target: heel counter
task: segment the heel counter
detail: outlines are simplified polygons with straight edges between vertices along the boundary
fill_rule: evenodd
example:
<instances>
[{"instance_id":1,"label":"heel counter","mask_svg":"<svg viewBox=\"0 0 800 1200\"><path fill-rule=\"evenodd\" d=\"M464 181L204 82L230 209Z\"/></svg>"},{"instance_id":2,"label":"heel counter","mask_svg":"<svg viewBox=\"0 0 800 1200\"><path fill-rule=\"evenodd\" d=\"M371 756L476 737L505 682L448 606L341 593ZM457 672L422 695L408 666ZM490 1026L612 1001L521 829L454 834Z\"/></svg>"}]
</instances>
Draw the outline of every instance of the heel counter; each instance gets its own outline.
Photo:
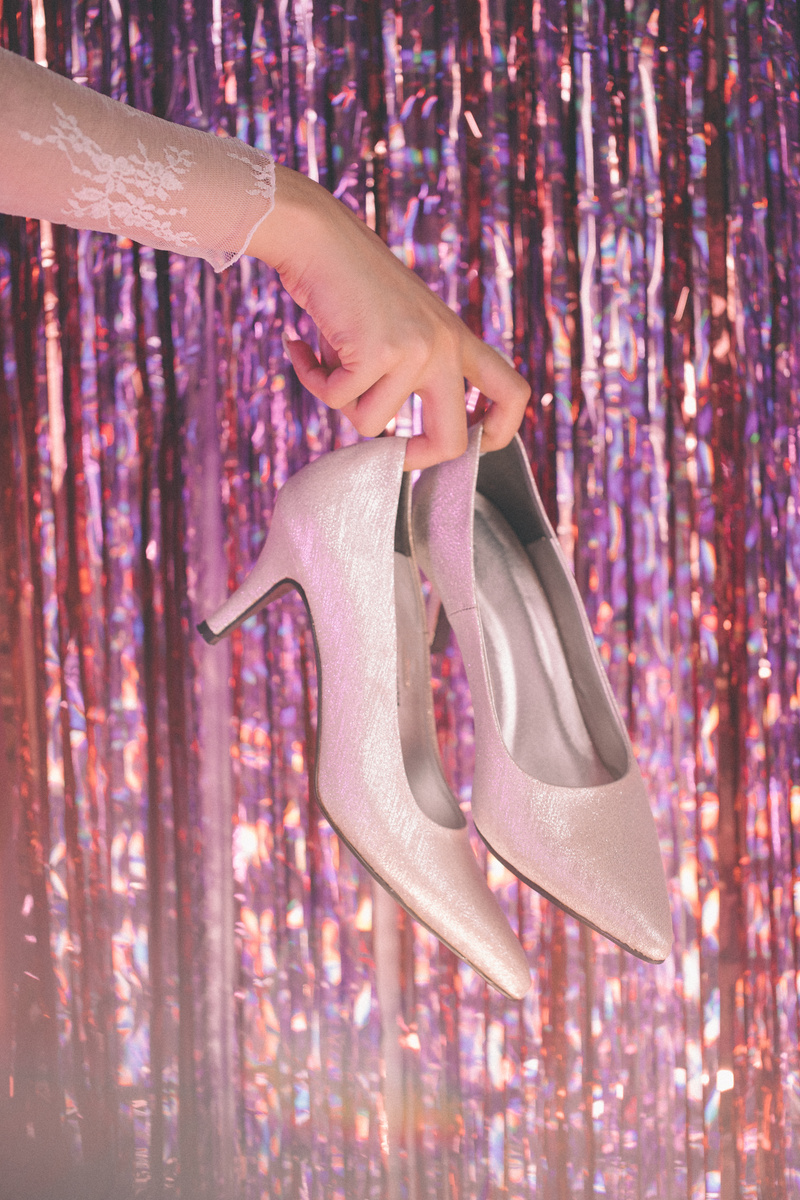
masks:
<instances>
[{"instance_id":1,"label":"heel counter","mask_svg":"<svg viewBox=\"0 0 800 1200\"><path fill-rule=\"evenodd\" d=\"M316 553L338 546L342 557L348 556L347 545L365 541L369 547L378 544L392 550L406 439L386 437L359 443L320 456L289 479L279 494L275 509L291 541L298 568L310 564Z\"/></svg>"}]
</instances>

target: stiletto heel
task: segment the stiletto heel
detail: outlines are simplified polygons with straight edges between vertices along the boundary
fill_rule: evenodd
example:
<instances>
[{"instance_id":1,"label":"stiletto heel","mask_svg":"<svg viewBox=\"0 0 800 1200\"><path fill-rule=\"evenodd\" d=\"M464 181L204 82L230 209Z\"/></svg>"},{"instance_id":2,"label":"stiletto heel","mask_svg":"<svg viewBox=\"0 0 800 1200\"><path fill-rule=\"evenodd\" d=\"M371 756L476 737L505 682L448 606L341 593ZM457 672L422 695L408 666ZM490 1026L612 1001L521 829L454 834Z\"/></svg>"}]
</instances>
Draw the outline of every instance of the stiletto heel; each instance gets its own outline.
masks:
<instances>
[{"instance_id":1,"label":"stiletto heel","mask_svg":"<svg viewBox=\"0 0 800 1200\"><path fill-rule=\"evenodd\" d=\"M468 450L461 458L423 471L414 492L413 525L420 563L441 597L461 649L472 696L475 724L475 768L471 813L477 829L495 856L527 883L638 957L658 963L666 957L672 942L671 915L655 825L639 771L576 586L537 491L520 438L504 449L480 456L481 425L471 432Z\"/></svg>"},{"instance_id":2,"label":"stiletto heel","mask_svg":"<svg viewBox=\"0 0 800 1200\"><path fill-rule=\"evenodd\" d=\"M504 994L520 999L531 986L527 960L471 850L466 821L442 774L434 730L425 616L410 526L410 490L403 468L406 439L383 438L326 454L293 476L278 495L268 540L252 574L206 623L203 635L215 641L289 586L298 589L309 613L317 653L319 702L314 787L320 807L336 832L378 881L415 917Z\"/></svg>"},{"instance_id":3,"label":"stiletto heel","mask_svg":"<svg viewBox=\"0 0 800 1200\"><path fill-rule=\"evenodd\" d=\"M276 505L273 521L266 541L254 567L242 584L220 607L212 616L198 624L197 629L208 644L213 645L228 635L262 607L278 599L299 585L294 578L294 562L282 518Z\"/></svg>"}]
</instances>

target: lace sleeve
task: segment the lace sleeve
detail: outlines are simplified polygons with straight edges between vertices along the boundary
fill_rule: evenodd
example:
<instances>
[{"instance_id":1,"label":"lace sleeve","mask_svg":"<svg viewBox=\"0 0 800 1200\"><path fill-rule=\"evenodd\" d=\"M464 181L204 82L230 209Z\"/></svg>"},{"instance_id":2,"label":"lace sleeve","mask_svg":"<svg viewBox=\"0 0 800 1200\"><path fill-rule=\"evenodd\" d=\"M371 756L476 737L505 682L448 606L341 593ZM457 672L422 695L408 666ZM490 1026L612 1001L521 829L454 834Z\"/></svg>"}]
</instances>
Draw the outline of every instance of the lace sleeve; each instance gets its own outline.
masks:
<instances>
[{"instance_id":1,"label":"lace sleeve","mask_svg":"<svg viewBox=\"0 0 800 1200\"><path fill-rule=\"evenodd\" d=\"M240 258L257 226L273 210L275 174L273 158L242 143L157 119L72 82L0 48L0 211L88 229L124 235L153 247L204 258L219 272Z\"/></svg>"}]
</instances>

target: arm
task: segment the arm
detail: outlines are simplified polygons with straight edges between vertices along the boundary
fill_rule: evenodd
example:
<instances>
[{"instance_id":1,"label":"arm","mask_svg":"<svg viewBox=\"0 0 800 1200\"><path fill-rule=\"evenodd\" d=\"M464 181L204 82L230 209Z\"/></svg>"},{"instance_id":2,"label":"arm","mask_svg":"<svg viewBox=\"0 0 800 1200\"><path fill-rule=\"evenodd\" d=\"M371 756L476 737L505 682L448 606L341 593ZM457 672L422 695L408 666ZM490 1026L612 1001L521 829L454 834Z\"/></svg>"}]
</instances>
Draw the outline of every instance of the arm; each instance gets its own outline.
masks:
<instances>
[{"instance_id":1,"label":"arm","mask_svg":"<svg viewBox=\"0 0 800 1200\"><path fill-rule=\"evenodd\" d=\"M218 138L194 129L169 123L119 103L0 48L0 211L103 232L122 234L153 247L206 258L218 272L238 259L258 224L271 212L274 194L274 164L272 158L237 140Z\"/></svg>"},{"instance_id":2,"label":"arm","mask_svg":"<svg viewBox=\"0 0 800 1200\"><path fill-rule=\"evenodd\" d=\"M464 377L494 402L485 419L484 447L492 450L508 443L521 421L531 389L500 355L485 345L361 222L323 188L295 172L275 166L271 157L242 143L159 120L78 85L0 49L0 211L124 235L154 247L204 257L219 271L247 251L277 270L288 292L310 315L320 331L321 361L304 341L285 341L286 351L303 385L325 404L343 410L362 435L379 434L413 390L422 398L424 432L409 441L405 465L415 469L458 455L467 447Z\"/></svg>"}]
</instances>

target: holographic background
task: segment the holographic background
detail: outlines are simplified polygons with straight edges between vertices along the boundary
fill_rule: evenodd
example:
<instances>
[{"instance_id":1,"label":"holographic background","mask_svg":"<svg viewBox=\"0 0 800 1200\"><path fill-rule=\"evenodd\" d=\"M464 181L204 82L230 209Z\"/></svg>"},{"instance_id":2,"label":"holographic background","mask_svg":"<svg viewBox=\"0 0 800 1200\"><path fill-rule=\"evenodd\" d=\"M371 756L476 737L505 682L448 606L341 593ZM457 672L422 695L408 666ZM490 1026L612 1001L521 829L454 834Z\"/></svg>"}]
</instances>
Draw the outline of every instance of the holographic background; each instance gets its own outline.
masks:
<instances>
[{"instance_id":1,"label":"holographic background","mask_svg":"<svg viewBox=\"0 0 800 1200\"><path fill-rule=\"evenodd\" d=\"M32 56L35 26L52 68L162 116L254 142L333 189L490 342L512 354L534 388L522 435L578 581L652 794L674 910L675 948L662 967L644 965L557 911L490 860L487 874L527 949L535 982L524 1004L507 1003L374 888L307 798L316 718L314 648L300 601L289 599L250 620L229 644L207 649L193 627L243 576L261 547L278 487L304 463L355 435L299 388L281 352L281 330L306 325L269 270L247 259L219 278L204 264L106 237L0 218L0 1056L0 1194L10 1200L179 1195L185 1200L388 1197L415 1200L794 1197L800 1194L800 1081L798 1077L799 629L800 121L797 5L766 0L582 0L295 3L28 0L0 6L2 44ZM447 777L467 804L472 762L472 712L456 646L434 656L436 714ZM401 433L419 420L412 399L397 421Z\"/></svg>"}]
</instances>

